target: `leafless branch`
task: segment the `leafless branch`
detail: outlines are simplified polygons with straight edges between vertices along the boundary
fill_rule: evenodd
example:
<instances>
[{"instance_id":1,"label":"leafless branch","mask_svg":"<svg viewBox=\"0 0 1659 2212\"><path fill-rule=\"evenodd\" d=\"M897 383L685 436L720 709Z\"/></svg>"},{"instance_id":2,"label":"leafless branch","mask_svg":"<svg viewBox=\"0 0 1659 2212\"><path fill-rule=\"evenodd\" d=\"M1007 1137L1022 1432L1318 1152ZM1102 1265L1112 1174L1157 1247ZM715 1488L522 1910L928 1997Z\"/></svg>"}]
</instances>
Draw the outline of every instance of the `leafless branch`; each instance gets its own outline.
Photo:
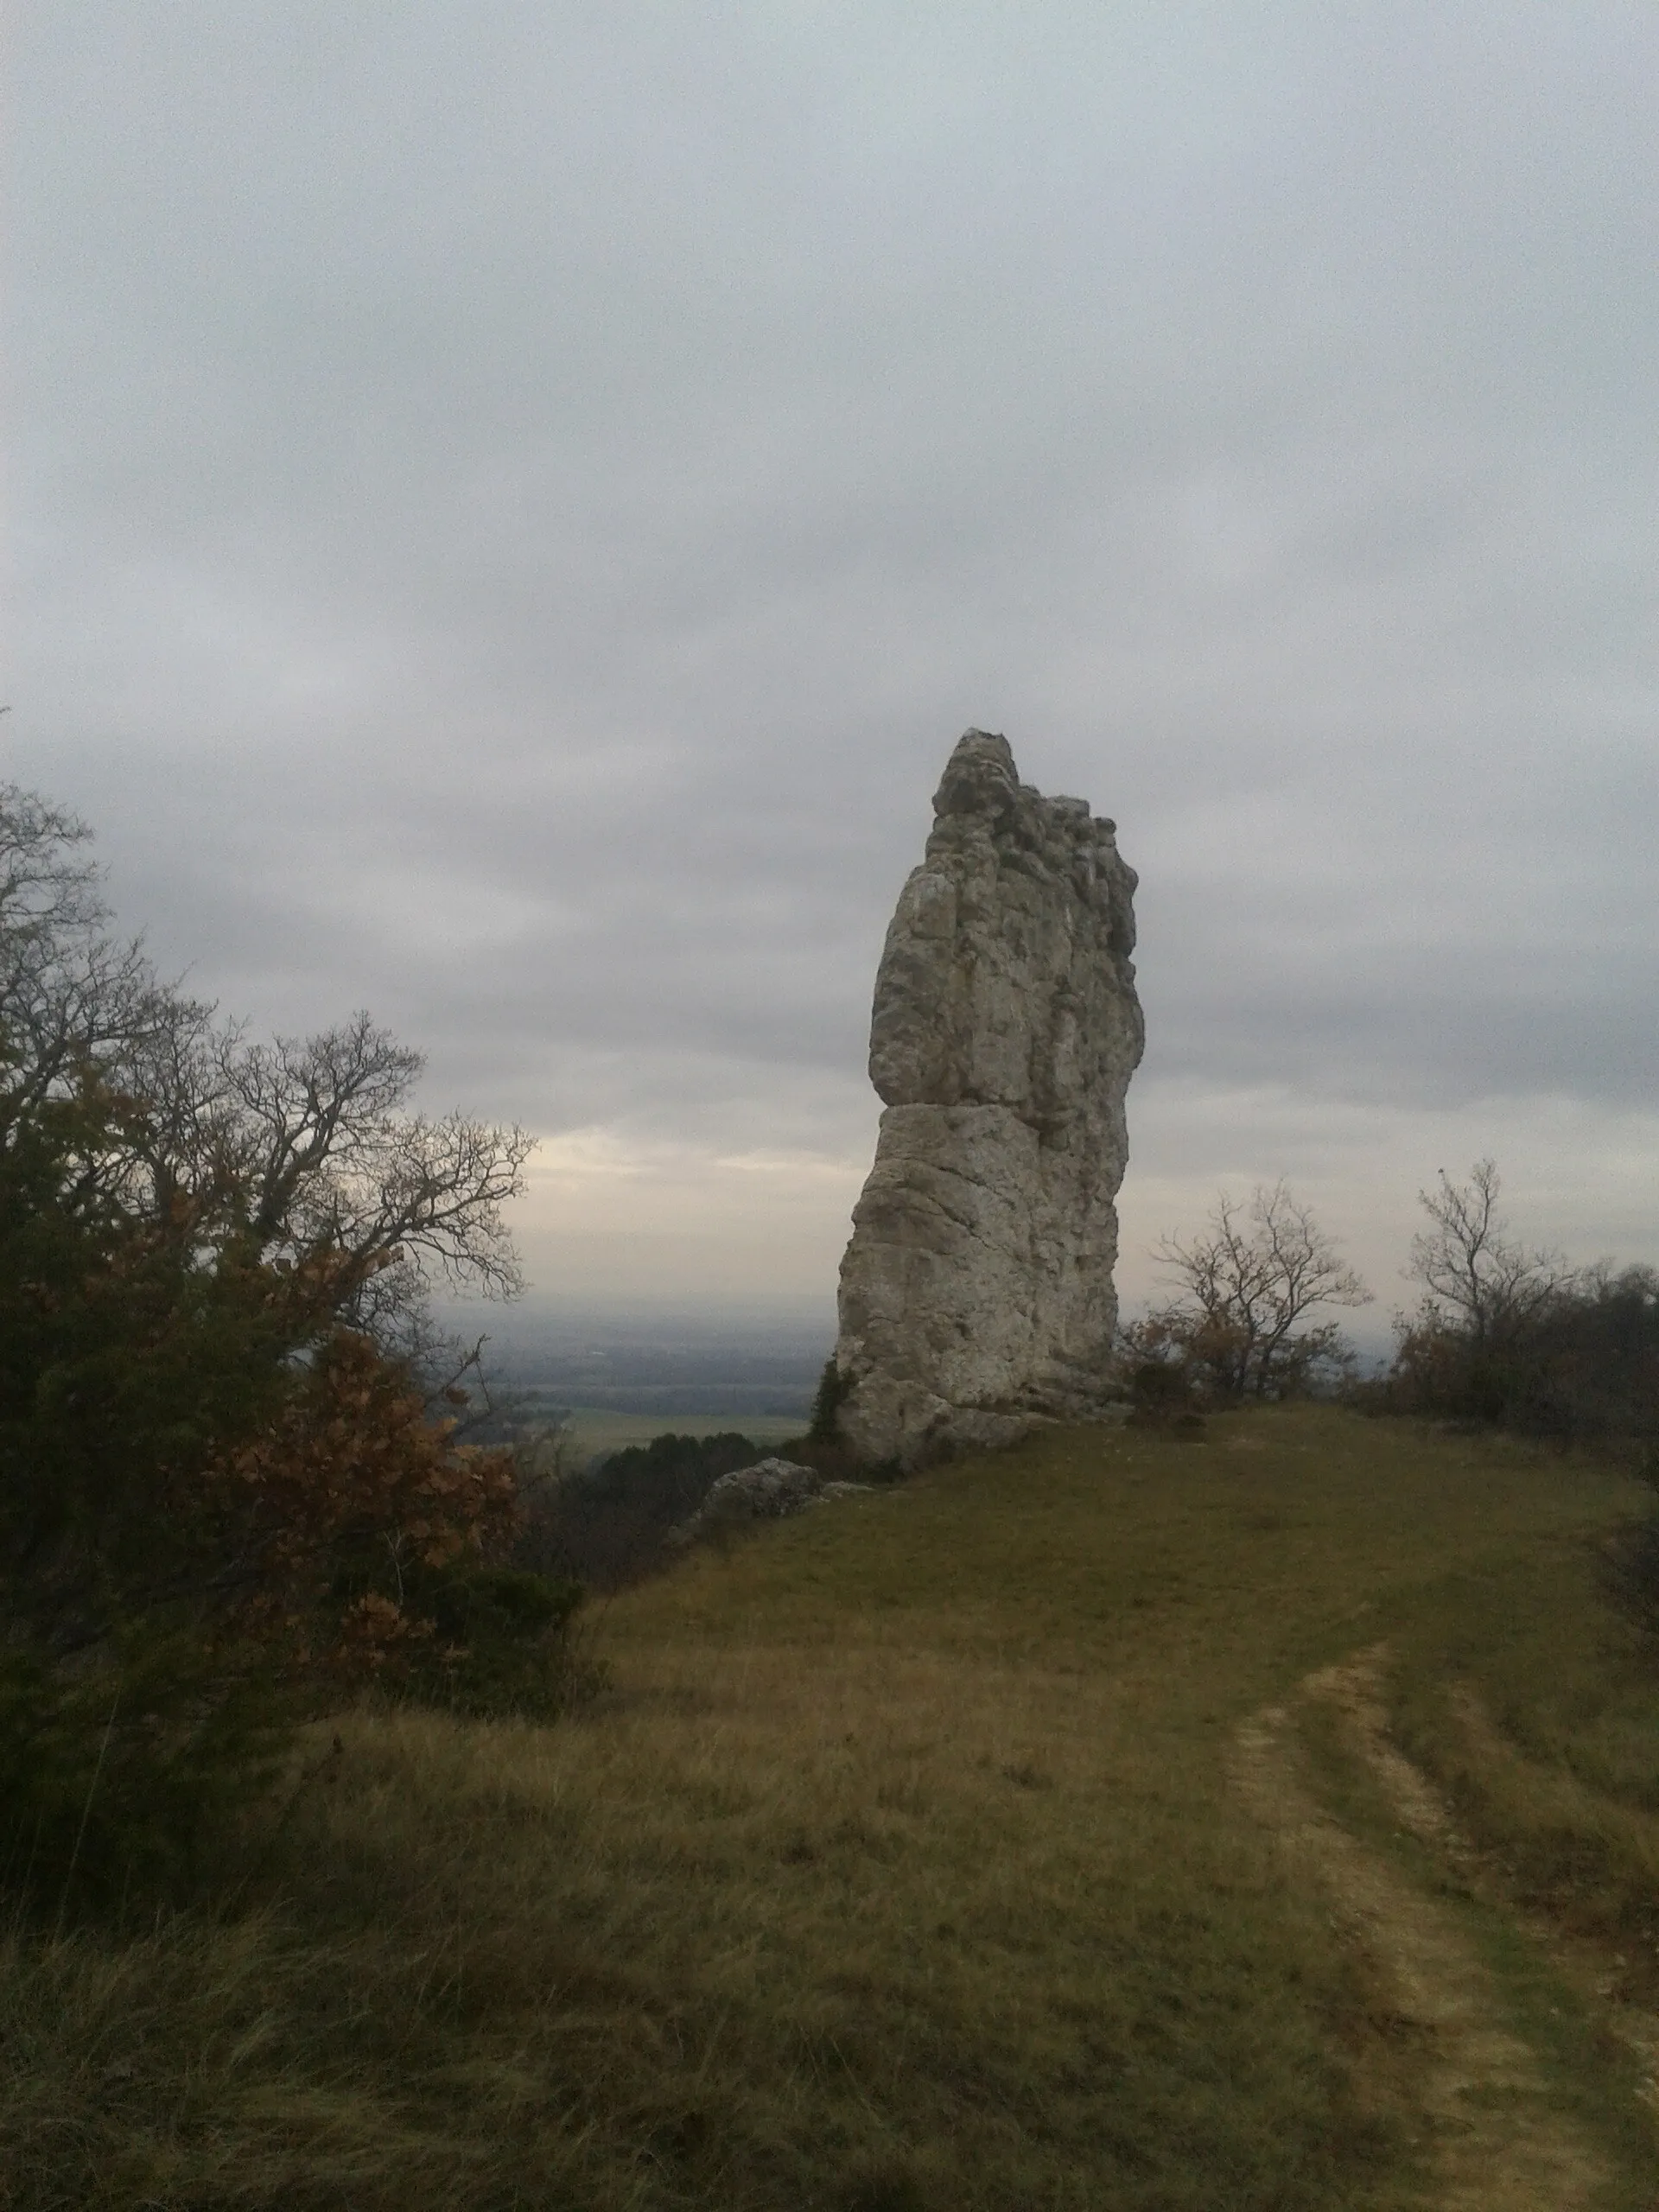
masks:
<instances>
[{"instance_id":1,"label":"leafless branch","mask_svg":"<svg viewBox=\"0 0 1659 2212\"><path fill-rule=\"evenodd\" d=\"M1408 1274L1425 1287L1425 1319L1460 1327L1481 1347L1512 1334L1580 1281L1580 1274L1557 1250L1524 1246L1511 1239L1497 1208L1502 1182L1494 1161L1488 1157L1475 1163L1468 1184L1455 1184L1442 1168L1435 1189L1419 1192L1419 1199L1433 1226L1413 1238Z\"/></svg>"},{"instance_id":2,"label":"leafless branch","mask_svg":"<svg viewBox=\"0 0 1659 2212\"><path fill-rule=\"evenodd\" d=\"M1203 1370L1211 1388L1224 1396L1268 1396L1281 1393L1341 1353L1341 1335L1333 1322L1307 1326L1307 1316L1321 1306L1357 1306L1369 1302L1371 1295L1313 1216L1282 1182L1256 1188L1246 1206L1223 1192L1209 1217L1207 1233L1187 1240L1166 1236L1155 1249L1154 1258L1178 1280L1178 1295L1141 1324L1145 1350L1175 1350Z\"/></svg>"}]
</instances>

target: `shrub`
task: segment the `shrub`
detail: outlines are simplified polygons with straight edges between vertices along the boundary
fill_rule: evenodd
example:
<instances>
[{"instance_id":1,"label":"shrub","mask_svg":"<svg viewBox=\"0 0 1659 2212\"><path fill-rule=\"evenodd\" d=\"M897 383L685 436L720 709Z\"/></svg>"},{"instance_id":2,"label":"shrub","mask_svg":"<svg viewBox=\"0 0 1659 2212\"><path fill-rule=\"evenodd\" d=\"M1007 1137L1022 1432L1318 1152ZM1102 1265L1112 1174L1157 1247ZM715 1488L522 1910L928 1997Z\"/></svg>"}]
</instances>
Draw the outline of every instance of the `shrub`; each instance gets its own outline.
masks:
<instances>
[{"instance_id":1,"label":"shrub","mask_svg":"<svg viewBox=\"0 0 1659 2212\"><path fill-rule=\"evenodd\" d=\"M514 1554L518 1561L605 1590L615 1590L667 1565L673 1555L666 1541L671 1531L696 1511L718 1477L755 1464L766 1452L741 1433L728 1432L702 1439L671 1433L612 1454L595 1468L548 1483L528 1501L525 1532Z\"/></svg>"},{"instance_id":2,"label":"shrub","mask_svg":"<svg viewBox=\"0 0 1659 2212\"><path fill-rule=\"evenodd\" d=\"M1572 1283L1554 1285L1548 1301L1482 1336L1465 1319L1421 1313L1402 1329L1382 1400L1389 1409L1510 1428L1566 1443L1638 1444L1659 1436L1659 1275L1643 1267L1615 1274L1606 1270L1585 1270Z\"/></svg>"},{"instance_id":3,"label":"shrub","mask_svg":"<svg viewBox=\"0 0 1659 2212\"><path fill-rule=\"evenodd\" d=\"M429 1340L421 1306L424 1264L505 1292L518 1280L499 1204L517 1188L527 1139L453 1116L435 1124L404 1109L420 1062L364 1017L317 1037L257 1046L158 982L138 946L111 944L79 823L6 786L0 792L0 1864L35 1902L72 1903L190 1866L207 1830L261 1787L297 1713L368 1677L462 1694L512 1679L515 1701L529 1693L503 1655L513 1641L545 1656L567 1598L469 1583L509 1547L517 1510L510 1458L459 1448L448 1419L432 1421L409 1349ZM439 1624L445 1609L480 1626L478 1653Z\"/></svg>"},{"instance_id":4,"label":"shrub","mask_svg":"<svg viewBox=\"0 0 1659 2212\"><path fill-rule=\"evenodd\" d=\"M1135 1410L1143 1413L1169 1412L1190 1406L1192 1394L1190 1376L1184 1364L1147 1358L1135 1364L1130 1376L1130 1395Z\"/></svg>"},{"instance_id":5,"label":"shrub","mask_svg":"<svg viewBox=\"0 0 1659 2212\"><path fill-rule=\"evenodd\" d=\"M581 1583L518 1567L453 1563L415 1570L406 1578L400 1617L413 1630L391 1643L380 1638L376 1656L385 1688L397 1696L460 1713L492 1717L547 1718L563 1709L588 1686L570 1649L569 1632L584 1593Z\"/></svg>"},{"instance_id":6,"label":"shrub","mask_svg":"<svg viewBox=\"0 0 1659 2212\"><path fill-rule=\"evenodd\" d=\"M69 1911L113 1907L129 1895L182 1897L198 1878L204 1853L281 1766L295 1710L256 1649L234 1654L183 1627L153 1619L126 1628L97 1666L67 1670L35 1646L0 1649L0 1883L25 1910L63 1919Z\"/></svg>"},{"instance_id":7,"label":"shrub","mask_svg":"<svg viewBox=\"0 0 1659 2212\"><path fill-rule=\"evenodd\" d=\"M1606 1442L1659 1438L1659 1274L1649 1268L1572 1268L1559 1253L1516 1242L1497 1211L1502 1180L1492 1160L1482 1160L1462 1185L1441 1173L1436 1189L1419 1193L1431 1227L1413 1241L1412 1273L1425 1292L1416 1312L1402 1319L1385 1402L1397 1409L1509 1427L1565 1441Z\"/></svg>"},{"instance_id":8,"label":"shrub","mask_svg":"<svg viewBox=\"0 0 1659 2212\"><path fill-rule=\"evenodd\" d=\"M408 1372L355 1332L340 1332L308 1361L280 1370L281 1397L253 1389L240 1414L198 1429L200 1391L162 1359L130 1390L143 1351L112 1325L148 1315L143 1303L110 1306L111 1330L91 1358L107 1389L67 1387L81 1368L60 1362L50 1421L0 1421L0 1465L34 1440L57 1476L42 1510L29 1485L8 1484L1 1517L11 1625L0 1656L0 1861L37 1906L103 1901L131 1885L175 1888L195 1869L204 1844L274 1771L294 1721L372 1683L390 1694L467 1710L547 1714L566 1700L573 1679L566 1632L580 1590L504 1564L518 1522L509 1456L454 1447L446 1423L431 1423ZM133 1416L123 1440L119 1413L136 1395L151 1408L149 1426Z\"/></svg>"},{"instance_id":9,"label":"shrub","mask_svg":"<svg viewBox=\"0 0 1659 2212\"><path fill-rule=\"evenodd\" d=\"M1310 1322L1310 1314L1326 1306L1358 1306L1371 1297L1312 1213L1282 1183L1257 1188L1246 1205L1220 1193L1203 1233L1185 1241L1166 1236L1155 1250L1156 1262L1176 1278L1177 1295L1126 1328L1121 1349L1138 1367L1179 1371L1192 1390L1210 1404L1304 1396L1327 1390L1350 1371L1353 1356L1335 1322Z\"/></svg>"},{"instance_id":10,"label":"shrub","mask_svg":"<svg viewBox=\"0 0 1659 2212\"><path fill-rule=\"evenodd\" d=\"M807 1433L809 1441L817 1444L832 1445L838 1441L838 1412L850 1389L834 1354L825 1363L816 1391Z\"/></svg>"}]
</instances>

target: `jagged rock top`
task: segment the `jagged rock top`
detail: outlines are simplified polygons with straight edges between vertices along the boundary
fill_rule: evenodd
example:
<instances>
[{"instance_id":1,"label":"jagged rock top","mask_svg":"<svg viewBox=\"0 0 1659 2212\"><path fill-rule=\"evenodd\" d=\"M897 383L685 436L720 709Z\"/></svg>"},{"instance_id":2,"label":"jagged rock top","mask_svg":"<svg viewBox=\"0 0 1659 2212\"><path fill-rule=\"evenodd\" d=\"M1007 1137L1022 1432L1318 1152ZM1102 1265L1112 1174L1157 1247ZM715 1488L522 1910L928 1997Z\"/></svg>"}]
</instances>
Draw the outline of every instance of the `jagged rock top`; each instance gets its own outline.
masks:
<instances>
[{"instance_id":1,"label":"jagged rock top","mask_svg":"<svg viewBox=\"0 0 1659 2212\"><path fill-rule=\"evenodd\" d=\"M922 863L906 884L887 938L874 995L869 1064L871 1080L885 1103L1002 1103L1039 1123L1064 1112L1062 1096L1101 1079L1103 1069L1075 1064L1080 1008L1104 987L1133 1004L1134 873L1117 855L1115 822L1093 816L1085 799L1046 797L1020 780L1005 737L972 728L957 742L935 798L935 823ZM1079 930L1079 909L1095 924Z\"/></svg>"}]
</instances>

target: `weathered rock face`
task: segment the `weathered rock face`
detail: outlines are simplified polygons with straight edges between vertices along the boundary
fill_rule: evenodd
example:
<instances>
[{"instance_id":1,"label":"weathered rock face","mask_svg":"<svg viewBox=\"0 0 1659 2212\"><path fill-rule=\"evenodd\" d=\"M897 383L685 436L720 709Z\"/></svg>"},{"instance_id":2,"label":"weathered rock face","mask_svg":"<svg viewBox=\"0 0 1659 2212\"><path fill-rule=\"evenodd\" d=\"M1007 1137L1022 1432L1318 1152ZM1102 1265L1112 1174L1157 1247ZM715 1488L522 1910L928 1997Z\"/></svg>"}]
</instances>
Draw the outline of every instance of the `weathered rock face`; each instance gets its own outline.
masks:
<instances>
[{"instance_id":1,"label":"weathered rock face","mask_svg":"<svg viewBox=\"0 0 1659 2212\"><path fill-rule=\"evenodd\" d=\"M912 1464L945 1448L1014 1441L1039 1414L1084 1418L1103 1402L1103 1370L1116 1323L1116 1196L1127 1160L1124 1095L1144 1046L1132 963L1134 872L1117 856L1113 823L1092 817L1087 803L1022 786L1005 739L972 729L959 741L944 774L925 859L906 882L888 932L875 987L869 1071L885 1105L874 1163L857 1205L840 1283L841 1433L861 1459Z\"/></svg>"},{"instance_id":2,"label":"weathered rock face","mask_svg":"<svg viewBox=\"0 0 1659 2212\"><path fill-rule=\"evenodd\" d=\"M772 1456L715 1479L698 1511L671 1533L670 1543L682 1549L717 1528L732 1529L758 1521L791 1516L814 1504L867 1491L868 1484L827 1479L814 1468Z\"/></svg>"}]
</instances>

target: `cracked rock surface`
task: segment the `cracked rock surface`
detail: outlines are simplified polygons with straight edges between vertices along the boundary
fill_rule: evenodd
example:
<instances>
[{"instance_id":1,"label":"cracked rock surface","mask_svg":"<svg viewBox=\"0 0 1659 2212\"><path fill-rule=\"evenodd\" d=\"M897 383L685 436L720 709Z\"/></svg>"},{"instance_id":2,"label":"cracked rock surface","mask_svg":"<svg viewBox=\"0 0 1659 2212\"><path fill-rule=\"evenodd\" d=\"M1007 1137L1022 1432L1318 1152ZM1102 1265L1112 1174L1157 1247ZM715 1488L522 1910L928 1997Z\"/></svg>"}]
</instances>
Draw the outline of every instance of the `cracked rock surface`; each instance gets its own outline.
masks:
<instances>
[{"instance_id":1,"label":"cracked rock surface","mask_svg":"<svg viewBox=\"0 0 1659 2212\"><path fill-rule=\"evenodd\" d=\"M869 1071L884 1103L875 1160L856 1208L840 1286L840 1429L860 1458L912 1465L944 1449L1014 1442L1038 1417L1084 1418L1100 1407L1116 1316L1116 1197L1128 1157L1124 1097L1144 1043L1134 978L1133 872L1117 855L1114 826L1077 798L1046 798L1020 780L1005 738L971 729L958 741L944 773L924 860L907 880L887 934L874 992Z\"/></svg>"}]
</instances>

